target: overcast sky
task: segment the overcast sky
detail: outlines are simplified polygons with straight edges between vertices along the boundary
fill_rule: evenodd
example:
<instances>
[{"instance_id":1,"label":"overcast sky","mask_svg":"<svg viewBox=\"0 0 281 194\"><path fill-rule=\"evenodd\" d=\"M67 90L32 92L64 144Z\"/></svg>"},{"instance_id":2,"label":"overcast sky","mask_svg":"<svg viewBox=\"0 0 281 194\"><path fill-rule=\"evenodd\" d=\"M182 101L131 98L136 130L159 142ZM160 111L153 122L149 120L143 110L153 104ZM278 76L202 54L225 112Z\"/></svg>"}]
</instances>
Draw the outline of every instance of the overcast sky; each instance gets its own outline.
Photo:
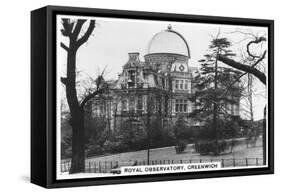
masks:
<instances>
[{"instance_id":1,"label":"overcast sky","mask_svg":"<svg viewBox=\"0 0 281 194\"><path fill-rule=\"evenodd\" d=\"M122 66L128 61L128 52L139 52L142 60L146 52L147 46L152 37L157 33L166 29L169 24L172 24L172 29L180 33L187 41L190 48L191 56L189 63L190 66L200 67L198 62L206 52L211 39L220 31L220 37L226 37L234 43L231 49L235 52L238 53L245 50L245 45L249 39L239 42L245 38L245 35L238 33L232 33L235 31L246 31L255 34L267 34L267 28L255 27L247 27L224 25L189 23L161 21L134 20L91 17L83 17L89 19L95 19L97 24L92 36L91 36L86 44L80 47L77 56L77 67L79 71L85 72L94 78L106 65L106 79L117 79L117 75L122 72ZM62 28L60 18L65 17L69 18L69 16L58 16L57 23L57 61L60 73L63 74L65 71L66 57L66 53L59 45L60 41L68 44L67 39L61 35L60 30ZM263 118L263 110L265 103L265 98L257 95L254 99L254 115L255 119L259 119ZM255 90L259 93L264 92L264 86L256 81L255 84ZM263 48L256 48L257 52L267 46L265 44ZM85 23L83 31L87 28L88 23ZM76 16L71 19L78 19Z\"/></svg>"}]
</instances>

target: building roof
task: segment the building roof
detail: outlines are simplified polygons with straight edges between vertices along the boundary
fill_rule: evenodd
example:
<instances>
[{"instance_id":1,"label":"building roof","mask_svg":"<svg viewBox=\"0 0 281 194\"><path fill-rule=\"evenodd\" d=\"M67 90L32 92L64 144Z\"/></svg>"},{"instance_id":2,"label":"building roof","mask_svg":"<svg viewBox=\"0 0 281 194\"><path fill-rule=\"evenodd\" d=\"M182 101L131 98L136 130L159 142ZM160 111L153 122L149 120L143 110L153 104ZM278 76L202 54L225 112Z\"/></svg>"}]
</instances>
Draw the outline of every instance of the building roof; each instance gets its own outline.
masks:
<instances>
[{"instance_id":1,"label":"building roof","mask_svg":"<svg viewBox=\"0 0 281 194\"><path fill-rule=\"evenodd\" d=\"M185 39L181 34L173 30L172 29L171 25L169 25L167 29L158 33L153 36L148 45L147 50L147 54L167 53L172 54L178 54L186 56L190 59L190 52L189 47L186 40Z\"/></svg>"}]
</instances>

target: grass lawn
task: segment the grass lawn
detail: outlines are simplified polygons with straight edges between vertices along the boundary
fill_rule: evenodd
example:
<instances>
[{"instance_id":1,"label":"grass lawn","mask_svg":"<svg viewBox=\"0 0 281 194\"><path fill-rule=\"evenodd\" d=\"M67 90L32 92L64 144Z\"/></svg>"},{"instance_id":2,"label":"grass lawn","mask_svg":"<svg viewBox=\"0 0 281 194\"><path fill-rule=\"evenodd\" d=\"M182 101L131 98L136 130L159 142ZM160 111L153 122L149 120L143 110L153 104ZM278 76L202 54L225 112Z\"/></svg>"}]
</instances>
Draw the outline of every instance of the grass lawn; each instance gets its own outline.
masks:
<instances>
[{"instance_id":1,"label":"grass lawn","mask_svg":"<svg viewBox=\"0 0 281 194\"><path fill-rule=\"evenodd\" d=\"M220 161L224 158L224 166L226 167L235 165L236 166L246 166L246 158L248 158L247 163L249 165L262 165L263 152L262 147L262 142L261 138L257 140L256 147L249 147L248 149L244 141L240 142L239 144L235 146L232 153L218 156L211 156L207 155L203 156L198 153L195 153L191 145L188 145L185 151L181 154L176 154L174 146L170 147L161 148L155 149L150 149L150 161L154 163L161 161L163 164L163 160L166 164L171 163L190 163L190 162L194 163L214 161ZM137 161L142 164L142 163L146 162L147 158L147 150L143 150L141 151L129 152L123 153L104 156L88 158L86 161L86 166L91 162L96 162L96 163L100 162L104 163L105 162L119 162L119 164ZM233 159L237 160L233 164ZM258 160L255 158L259 158Z\"/></svg>"}]
</instances>

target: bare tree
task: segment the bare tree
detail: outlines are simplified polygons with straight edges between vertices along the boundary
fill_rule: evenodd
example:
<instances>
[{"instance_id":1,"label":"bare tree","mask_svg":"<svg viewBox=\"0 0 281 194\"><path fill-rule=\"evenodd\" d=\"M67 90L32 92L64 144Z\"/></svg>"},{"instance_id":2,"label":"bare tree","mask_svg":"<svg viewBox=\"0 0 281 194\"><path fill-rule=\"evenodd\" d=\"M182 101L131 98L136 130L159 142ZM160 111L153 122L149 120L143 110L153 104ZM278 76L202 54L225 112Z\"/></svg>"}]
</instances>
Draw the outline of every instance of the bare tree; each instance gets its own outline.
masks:
<instances>
[{"instance_id":1,"label":"bare tree","mask_svg":"<svg viewBox=\"0 0 281 194\"><path fill-rule=\"evenodd\" d=\"M72 150L71 167L69 173L76 173L85 171L85 138L84 115L84 108L86 104L89 100L102 93L106 89L106 85L103 78L103 73L96 78L95 82L96 86L94 90L90 91L85 95L83 99L79 101L76 86L76 73L77 69L76 62L76 55L78 50L83 44L87 42L95 27L95 20L90 20L89 25L85 33L83 34L80 33L82 28L84 24L87 20L83 19L79 19L75 21L71 21L70 19L63 18L62 21L62 27L61 31L62 35L69 39L69 44L68 46L61 42L60 44L63 49L67 52L67 68L66 77L61 77L61 82L65 85L66 91L66 96L71 115L70 124L72 128Z\"/></svg>"},{"instance_id":2,"label":"bare tree","mask_svg":"<svg viewBox=\"0 0 281 194\"><path fill-rule=\"evenodd\" d=\"M258 68L258 65L262 64L262 61L265 59L267 51L266 49L262 52L259 54L254 53L250 48L254 45L260 45L265 42L267 41L266 36L264 35L260 36L259 34L255 35L252 33L250 33L242 31L236 31L233 33L239 33L243 34L248 37L245 39L250 39L246 45L246 52L248 55L248 61L251 62L251 65L247 65L247 64L236 61L232 59L227 56L221 55L218 56L218 60L230 66L239 70L244 71L244 73L239 77L237 81L242 77L245 75L249 74L254 76L260 80L265 86L266 84L266 77L265 73ZM266 128L266 107L265 105L264 112L263 133L263 164L266 164L266 142L265 138Z\"/></svg>"},{"instance_id":3,"label":"bare tree","mask_svg":"<svg viewBox=\"0 0 281 194\"><path fill-rule=\"evenodd\" d=\"M218 56L218 60L232 67L245 72L245 73L241 75L241 77L249 73L250 74L254 75L256 77L265 85L266 83L266 76L264 72L260 71L257 67L257 65L261 63L265 58L266 56L267 50L264 50L262 54L258 55L254 54L251 50L251 46L255 44L261 44L261 43L266 41L266 37L265 36L261 36L259 37L252 34L249 34L253 37L252 38L247 44L246 47L246 51L249 56L253 62L253 64L249 66L249 65L236 61L232 59L227 56L221 55ZM241 33L245 33L243 32L238 32Z\"/></svg>"}]
</instances>

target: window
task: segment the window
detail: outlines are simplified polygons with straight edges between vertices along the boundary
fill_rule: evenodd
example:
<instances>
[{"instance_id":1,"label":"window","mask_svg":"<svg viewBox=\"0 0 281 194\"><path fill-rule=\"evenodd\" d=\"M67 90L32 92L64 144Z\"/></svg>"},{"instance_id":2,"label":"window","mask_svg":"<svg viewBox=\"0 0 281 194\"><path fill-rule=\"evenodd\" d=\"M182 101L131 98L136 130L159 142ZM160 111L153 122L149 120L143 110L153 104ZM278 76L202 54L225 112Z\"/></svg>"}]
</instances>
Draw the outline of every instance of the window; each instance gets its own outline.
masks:
<instances>
[{"instance_id":1,"label":"window","mask_svg":"<svg viewBox=\"0 0 281 194\"><path fill-rule=\"evenodd\" d=\"M129 87L133 87L135 84L136 79L136 75L135 71L129 71L129 80L128 81Z\"/></svg>"},{"instance_id":2,"label":"window","mask_svg":"<svg viewBox=\"0 0 281 194\"><path fill-rule=\"evenodd\" d=\"M183 80L180 80L180 89L183 90Z\"/></svg>"},{"instance_id":3,"label":"window","mask_svg":"<svg viewBox=\"0 0 281 194\"><path fill-rule=\"evenodd\" d=\"M143 101L142 96L139 96L138 99L137 104L137 108L138 110L142 110L143 108Z\"/></svg>"},{"instance_id":4,"label":"window","mask_svg":"<svg viewBox=\"0 0 281 194\"><path fill-rule=\"evenodd\" d=\"M188 111L188 100L184 99L176 99L175 104L175 112L180 113L187 113Z\"/></svg>"},{"instance_id":5,"label":"window","mask_svg":"<svg viewBox=\"0 0 281 194\"><path fill-rule=\"evenodd\" d=\"M129 109L130 111L134 111L135 109L135 100L134 102L135 99L134 98L130 98L129 105Z\"/></svg>"},{"instance_id":6,"label":"window","mask_svg":"<svg viewBox=\"0 0 281 194\"><path fill-rule=\"evenodd\" d=\"M180 90L189 90L190 92L191 88L191 82L188 80L175 80L175 89Z\"/></svg>"},{"instance_id":7,"label":"window","mask_svg":"<svg viewBox=\"0 0 281 194\"><path fill-rule=\"evenodd\" d=\"M179 101L180 100L176 99L175 107L175 111L178 112L179 112Z\"/></svg>"},{"instance_id":8,"label":"window","mask_svg":"<svg viewBox=\"0 0 281 194\"><path fill-rule=\"evenodd\" d=\"M191 92L191 81L188 81L188 90L190 94Z\"/></svg>"},{"instance_id":9,"label":"window","mask_svg":"<svg viewBox=\"0 0 281 194\"><path fill-rule=\"evenodd\" d=\"M183 107L184 105L183 109L184 108L183 112L187 112L187 100L184 100Z\"/></svg>"},{"instance_id":10,"label":"window","mask_svg":"<svg viewBox=\"0 0 281 194\"><path fill-rule=\"evenodd\" d=\"M179 112L183 112L183 100L181 100L183 99L179 100L179 105L180 109L179 107Z\"/></svg>"},{"instance_id":11,"label":"window","mask_svg":"<svg viewBox=\"0 0 281 194\"><path fill-rule=\"evenodd\" d=\"M185 80L184 89L187 90L188 90L188 80Z\"/></svg>"},{"instance_id":12,"label":"window","mask_svg":"<svg viewBox=\"0 0 281 194\"><path fill-rule=\"evenodd\" d=\"M179 81L180 80L176 80L175 89L178 89Z\"/></svg>"},{"instance_id":13,"label":"window","mask_svg":"<svg viewBox=\"0 0 281 194\"><path fill-rule=\"evenodd\" d=\"M162 78L162 88L165 89L165 80L166 79Z\"/></svg>"},{"instance_id":14,"label":"window","mask_svg":"<svg viewBox=\"0 0 281 194\"><path fill-rule=\"evenodd\" d=\"M127 111L127 100L122 100L122 102L121 107L122 111Z\"/></svg>"}]
</instances>

